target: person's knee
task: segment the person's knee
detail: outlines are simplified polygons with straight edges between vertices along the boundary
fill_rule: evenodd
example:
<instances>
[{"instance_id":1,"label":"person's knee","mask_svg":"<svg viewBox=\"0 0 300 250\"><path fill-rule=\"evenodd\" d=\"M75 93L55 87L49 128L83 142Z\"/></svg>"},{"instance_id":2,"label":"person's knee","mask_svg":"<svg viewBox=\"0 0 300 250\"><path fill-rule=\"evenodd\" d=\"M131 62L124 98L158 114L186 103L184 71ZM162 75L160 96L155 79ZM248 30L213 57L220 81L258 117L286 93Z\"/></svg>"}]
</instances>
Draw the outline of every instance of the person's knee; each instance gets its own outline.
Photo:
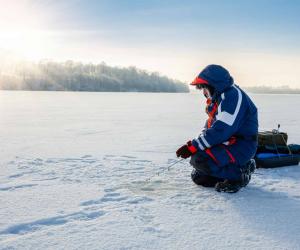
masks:
<instances>
[{"instance_id":1,"label":"person's knee","mask_svg":"<svg viewBox=\"0 0 300 250\"><path fill-rule=\"evenodd\" d=\"M220 179L215 177L206 175L200 172L195 169L194 168L191 174L191 178L194 183L198 185L200 185L206 187L214 187L219 180L220 182Z\"/></svg>"},{"instance_id":2,"label":"person's knee","mask_svg":"<svg viewBox=\"0 0 300 250\"><path fill-rule=\"evenodd\" d=\"M197 155L192 156L190 162L190 163L193 167L194 168L199 171L205 174L206 175L210 175L211 172L210 167L207 161L208 160L200 157L202 156L198 157L200 156L196 154Z\"/></svg>"}]
</instances>

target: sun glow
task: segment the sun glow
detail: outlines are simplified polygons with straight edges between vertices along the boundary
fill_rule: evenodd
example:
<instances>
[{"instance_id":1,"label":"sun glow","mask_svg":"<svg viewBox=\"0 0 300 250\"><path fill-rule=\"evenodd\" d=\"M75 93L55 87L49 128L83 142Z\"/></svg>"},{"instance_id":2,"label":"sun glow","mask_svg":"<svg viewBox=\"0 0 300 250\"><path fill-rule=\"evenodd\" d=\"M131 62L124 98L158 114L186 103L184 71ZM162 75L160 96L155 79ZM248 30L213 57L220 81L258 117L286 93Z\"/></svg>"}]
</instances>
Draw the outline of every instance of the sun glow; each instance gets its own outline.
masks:
<instances>
[{"instance_id":1,"label":"sun glow","mask_svg":"<svg viewBox=\"0 0 300 250\"><path fill-rule=\"evenodd\" d=\"M47 41L46 36L43 32L29 29L25 30L14 30L1 33L0 38L0 48L11 52L21 57L32 60L36 60L42 57L44 53L48 49L49 45Z\"/></svg>"},{"instance_id":2,"label":"sun glow","mask_svg":"<svg viewBox=\"0 0 300 250\"><path fill-rule=\"evenodd\" d=\"M43 31L44 21L39 14L40 13L35 6L30 5L28 1L21 1L17 3L11 3L7 1L0 1L0 3L3 8L0 9L0 49L6 51L10 52L19 57L24 58L31 60L37 60L44 56L43 55L49 48L50 44L47 38L47 32Z\"/></svg>"}]
</instances>

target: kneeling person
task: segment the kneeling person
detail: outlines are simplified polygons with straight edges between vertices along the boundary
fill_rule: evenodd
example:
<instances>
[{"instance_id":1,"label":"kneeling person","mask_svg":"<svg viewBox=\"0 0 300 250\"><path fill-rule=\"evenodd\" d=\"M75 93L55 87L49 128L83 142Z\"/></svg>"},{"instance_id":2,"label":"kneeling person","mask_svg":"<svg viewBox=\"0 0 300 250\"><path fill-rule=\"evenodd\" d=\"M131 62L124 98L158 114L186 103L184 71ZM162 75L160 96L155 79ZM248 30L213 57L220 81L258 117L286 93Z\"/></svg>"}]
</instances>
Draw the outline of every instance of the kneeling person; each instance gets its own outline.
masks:
<instances>
[{"instance_id":1,"label":"kneeling person","mask_svg":"<svg viewBox=\"0 0 300 250\"><path fill-rule=\"evenodd\" d=\"M233 79L227 70L221 66L217 65L209 65L199 74L191 84L203 92L207 100L206 113L208 114L208 118L200 135L196 138L188 142L176 151L177 157L187 158L191 157L190 163L194 168L191 174L192 179L196 184L208 187L215 187L218 192L237 192L241 187L245 187L248 184L255 169L255 161L250 159L254 157L257 147L257 140L258 126L257 109L249 96L234 83Z\"/></svg>"}]
</instances>

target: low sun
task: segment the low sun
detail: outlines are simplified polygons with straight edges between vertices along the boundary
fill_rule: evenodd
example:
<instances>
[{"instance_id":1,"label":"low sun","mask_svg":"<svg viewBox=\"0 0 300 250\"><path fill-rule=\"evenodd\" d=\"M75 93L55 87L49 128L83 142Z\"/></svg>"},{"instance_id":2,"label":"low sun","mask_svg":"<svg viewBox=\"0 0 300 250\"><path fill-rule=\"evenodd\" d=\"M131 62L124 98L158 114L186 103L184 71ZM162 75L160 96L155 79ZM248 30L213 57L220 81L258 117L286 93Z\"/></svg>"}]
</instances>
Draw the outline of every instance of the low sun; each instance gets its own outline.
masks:
<instances>
[{"instance_id":1,"label":"low sun","mask_svg":"<svg viewBox=\"0 0 300 250\"><path fill-rule=\"evenodd\" d=\"M28 1L21 1L17 2L19 3L4 1L5 8L0 8L0 50L4 50L14 54L20 57L32 60L40 59L45 53L49 48L49 39L47 39L47 33L44 29L45 24L41 17L37 14L41 13L35 9L30 5Z\"/></svg>"},{"instance_id":2,"label":"low sun","mask_svg":"<svg viewBox=\"0 0 300 250\"><path fill-rule=\"evenodd\" d=\"M44 32L36 30L26 29L19 30L14 28L13 30L2 32L0 36L1 37L0 42L0 48L13 53L19 56L27 59L32 60L40 59L45 53L49 48L49 44L46 38L46 34Z\"/></svg>"}]
</instances>

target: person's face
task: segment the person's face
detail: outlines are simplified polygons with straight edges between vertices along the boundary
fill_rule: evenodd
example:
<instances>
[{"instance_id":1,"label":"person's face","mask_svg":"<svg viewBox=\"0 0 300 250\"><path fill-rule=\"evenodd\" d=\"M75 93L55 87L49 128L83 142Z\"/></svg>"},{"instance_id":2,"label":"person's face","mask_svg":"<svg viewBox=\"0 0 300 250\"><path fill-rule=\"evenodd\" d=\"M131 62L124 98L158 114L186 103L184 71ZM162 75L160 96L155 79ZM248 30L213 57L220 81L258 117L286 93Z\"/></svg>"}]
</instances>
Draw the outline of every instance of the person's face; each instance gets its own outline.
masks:
<instances>
[{"instance_id":1,"label":"person's face","mask_svg":"<svg viewBox=\"0 0 300 250\"><path fill-rule=\"evenodd\" d=\"M206 88L202 88L204 89L201 91L203 91L203 95L208 99L211 99L211 95L210 91Z\"/></svg>"},{"instance_id":2,"label":"person's face","mask_svg":"<svg viewBox=\"0 0 300 250\"><path fill-rule=\"evenodd\" d=\"M211 94L208 88L205 87L205 85L196 85L196 89L201 90L202 91L204 96L208 99L211 98Z\"/></svg>"}]
</instances>

